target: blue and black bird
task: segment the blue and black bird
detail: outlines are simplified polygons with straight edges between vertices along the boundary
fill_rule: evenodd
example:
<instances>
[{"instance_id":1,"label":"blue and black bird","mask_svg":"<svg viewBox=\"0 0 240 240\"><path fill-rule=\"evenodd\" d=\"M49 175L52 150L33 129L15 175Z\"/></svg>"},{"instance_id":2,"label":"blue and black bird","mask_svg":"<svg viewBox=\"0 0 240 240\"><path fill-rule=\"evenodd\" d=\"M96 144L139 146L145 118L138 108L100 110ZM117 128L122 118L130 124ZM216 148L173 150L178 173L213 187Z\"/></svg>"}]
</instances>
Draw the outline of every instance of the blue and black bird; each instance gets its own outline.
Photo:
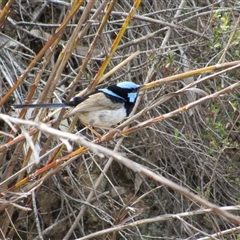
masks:
<instances>
[{"instance_id":1,"label":"blue and black bird","mask_svg":"<svg viewBox=\"0 0 240 240\"><path fill-rule=\"evenodd\" d=\"M83 97L76 97L71 100L72 101L60 103L38 104L27 104L13 105L14 108L51 108L55 107L59 108L68 107L74 107L63 117L69 117L77 115L82 123L95 127L104 127L108 128L121 122L130 114L136 102L138 95L139 91L142 86L129 81L124 81L126 82L121 82L115 85L112 85L106 88L97 89Z\"/></svg>"}]
</instances>

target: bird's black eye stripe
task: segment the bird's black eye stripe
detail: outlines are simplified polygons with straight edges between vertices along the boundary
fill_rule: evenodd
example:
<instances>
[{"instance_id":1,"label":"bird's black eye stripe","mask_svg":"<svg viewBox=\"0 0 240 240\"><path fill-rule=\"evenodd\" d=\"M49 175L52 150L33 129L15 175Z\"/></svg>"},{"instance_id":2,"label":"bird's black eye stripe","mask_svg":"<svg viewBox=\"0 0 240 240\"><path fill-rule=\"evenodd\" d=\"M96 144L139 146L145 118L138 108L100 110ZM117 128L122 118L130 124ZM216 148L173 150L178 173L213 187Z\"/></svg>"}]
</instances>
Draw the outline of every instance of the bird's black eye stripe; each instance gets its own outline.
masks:
<instances>
[{"instance_id":1,"label":"bird's black eye stripe","mask_svg":"<svg viewBox=\"0 0 240 240\"><path fill-rule=\"evenodd\" d=\"M103 92L105 95L106 96L109 98L109 96L112 97L111 99L115 98L113 99L119 98L117 99L123 100L120 102L125 101L127 100L121 95L123 94L119 94L115 91L114 91L107 89L98 89L99 92Z\"/></svg>"},{"instance_id":2,"label":"bird's black eye stripe","mask_svg":"<svg viewBox=\"0 0 240 240\"><path fill-rule=\"evenodd\" d=\"M109 99L114 103L123 103L126 102L122 99L124 98L119 98L108 94L104 92L103 92L105 96Z\"/></svg>"}]
</instances>

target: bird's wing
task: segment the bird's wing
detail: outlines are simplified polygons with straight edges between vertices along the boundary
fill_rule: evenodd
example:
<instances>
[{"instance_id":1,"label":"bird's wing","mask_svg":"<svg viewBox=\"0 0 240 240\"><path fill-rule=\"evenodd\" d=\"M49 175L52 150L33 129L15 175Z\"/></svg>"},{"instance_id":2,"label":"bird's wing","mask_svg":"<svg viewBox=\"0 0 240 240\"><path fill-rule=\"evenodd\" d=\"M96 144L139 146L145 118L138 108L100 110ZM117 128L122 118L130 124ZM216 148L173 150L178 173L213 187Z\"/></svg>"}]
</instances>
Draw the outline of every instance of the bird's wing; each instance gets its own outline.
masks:
<instances>
[{"instance_id":1,"label":"bird's wing","mask_svg":"<svg viewBox=\"0 0 240 240\"><path fill-rule=\"evenodd\" d=\"M86 100L85 100L79 104L65 115L67 117L77 114L81 112L90 112L104 110L109 109L118 109L122 107L124 103L113 103L110 99L106 97L104 93L101 92L90 95Z\"/></svg>"}]
</instances>

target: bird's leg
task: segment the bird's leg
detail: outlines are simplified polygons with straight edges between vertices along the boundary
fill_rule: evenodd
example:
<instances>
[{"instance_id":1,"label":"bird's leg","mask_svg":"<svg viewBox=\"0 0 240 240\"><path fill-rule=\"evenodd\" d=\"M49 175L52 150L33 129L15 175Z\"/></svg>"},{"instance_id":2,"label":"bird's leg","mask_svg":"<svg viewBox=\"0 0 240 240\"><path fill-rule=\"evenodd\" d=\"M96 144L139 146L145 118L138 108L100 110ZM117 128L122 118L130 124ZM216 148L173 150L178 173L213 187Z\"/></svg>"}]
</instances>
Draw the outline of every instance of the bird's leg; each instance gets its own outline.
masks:
<instances>
[{"instance_id":1,"label":"bird's leg","mask_svg":"<svg viewBox=\"0 0 240 240\"><path fill-rule=\"evenodd\" d=\"M117 128L111 127L101 127L101 128L109 131L110 132L114 132L112 133L117 132L118 133L122 131L116 127Z\"/></svg>"},{"instance_id":2,"label":"bird's leg","mask_svg":"<svg viewBox=\"0 0 240 240\"><path fill-rule=\"evenodd\" d=\"M108 131L107 136L112 136L114 138L116 135L117 134L121 132L121 130L117 128L111 127L103 127L95 126L95 127L106 130ZM105 134L104 136L106 136Z\"/></svg>"},{"instance_id":3,"label":"bird's leg","mask_svg":"<svg viewBox=\"0 0 240 240\"><path fill-rule=\"evenodd\" d=\"M105 127L95 126L97 128L101 129L108 130L110 134L114 134L114 136L116 132L117 133L121 132L121 130L116 128L109 127ZM82 122L83 125L88 129L97 137L100 139L102 138L102 134L101 136L97 131L93 129L91 125L87 124Z\"/></svg>"},{"instance_id":4,"label":"bird's leg","mask_svg":"<svg viewBox=\"0 0 240 240\"><path fill-rule=\"evenodd\" d=\"M96 137L101 138L102 136L96 131L88 124L82 122L83 125L93 133Z\"/></svg>"}]
</instances>

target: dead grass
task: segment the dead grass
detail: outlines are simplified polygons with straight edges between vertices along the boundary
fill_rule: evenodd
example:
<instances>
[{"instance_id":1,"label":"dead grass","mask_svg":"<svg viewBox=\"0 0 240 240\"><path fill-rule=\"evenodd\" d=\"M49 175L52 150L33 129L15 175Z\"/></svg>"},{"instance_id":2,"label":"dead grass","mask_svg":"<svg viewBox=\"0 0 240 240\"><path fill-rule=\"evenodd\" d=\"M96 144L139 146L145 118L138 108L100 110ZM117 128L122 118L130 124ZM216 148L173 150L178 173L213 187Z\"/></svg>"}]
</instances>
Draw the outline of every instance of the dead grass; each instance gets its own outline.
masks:
<instances>
[{"instance_id":1,"label":"dead grass","mask_svg":"<svg viewBox=\"0 0 240 240\"><path fill-rule=\"evenodd\" d=\"M0 180L0 219L1 239L203 239L238 239L240 235L239 221L240 171L239 133L240 129L239 100L239 3L235 1L216 1L212 4L208 1L110 1L72 1L72 5L67 1L8 1L7 7L2 0L0 45L1 106L0 123ZM98 139L75 119L62 120L65 111L39 110L13 110L10 105L26 102L57 102L70 99L80 92L84 94L99 85L103 87L124 80L130 80L139 84L145 84L131 120L119 126L117 132L98 130L102 137Z\"/></svg>"}]
</instances>

